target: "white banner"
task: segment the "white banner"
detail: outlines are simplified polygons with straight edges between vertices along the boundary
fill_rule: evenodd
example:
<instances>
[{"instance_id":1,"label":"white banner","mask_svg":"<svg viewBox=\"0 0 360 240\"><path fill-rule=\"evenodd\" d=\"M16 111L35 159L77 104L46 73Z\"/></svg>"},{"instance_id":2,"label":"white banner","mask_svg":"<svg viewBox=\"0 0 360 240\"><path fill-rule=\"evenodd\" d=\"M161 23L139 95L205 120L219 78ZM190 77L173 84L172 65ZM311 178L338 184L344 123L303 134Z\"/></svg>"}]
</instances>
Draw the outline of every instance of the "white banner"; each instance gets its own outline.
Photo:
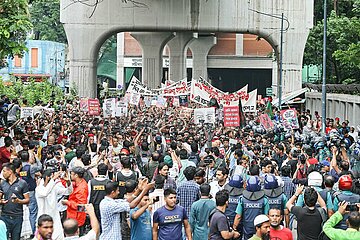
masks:
<instances>
[{"instance_id":1,"label":"white banner","mask_svg":"<svg viewBox=\"0 0 360 240\"><path fill-rule=\"evenodd\" d=\"M20 118L24 118L31 117L33 118L33 108L29 107L22 107L21 109Z\"/></svg>"},{"instance_id":2,"label":"white banner","mask_svg":"<svg viewBox=\"0 0 360 240\"><path fill-rule=\"evenodd\" d=\"M211 107L212 108L202 108L194 109L194 122L195 124L204 123L215 123L215 108Z\"/></svg>"},{"instance_id":3,"label":"white banner","mask_svg":"<svg viewBox=\"0 0 360 240\"><path fill-rule=\"evenodd\" d=\"M248 94L249 96L249 97L247 101L242 99L242 104L243 112L256 112L257 94L257 89L254 90Z\"/></svg>"},{"instance_id":4,"label":"white banner","mask_svg":"<svg viewBox=\"0 0 360 240\"><path fill-rule=\"evenodd\" d=\"M248 85L245 85L244 87L233 93L225 93L218 89L212 86L211 84L204 80L200 78L199 80L192 80L191 87L190 100L191 100L202 105L207 105L211 98L213 98L217 99L218 103L224 105L231 105L238 104L239 99L247 99L248 97L247 93Z\"/></svg>"}]
</instances>

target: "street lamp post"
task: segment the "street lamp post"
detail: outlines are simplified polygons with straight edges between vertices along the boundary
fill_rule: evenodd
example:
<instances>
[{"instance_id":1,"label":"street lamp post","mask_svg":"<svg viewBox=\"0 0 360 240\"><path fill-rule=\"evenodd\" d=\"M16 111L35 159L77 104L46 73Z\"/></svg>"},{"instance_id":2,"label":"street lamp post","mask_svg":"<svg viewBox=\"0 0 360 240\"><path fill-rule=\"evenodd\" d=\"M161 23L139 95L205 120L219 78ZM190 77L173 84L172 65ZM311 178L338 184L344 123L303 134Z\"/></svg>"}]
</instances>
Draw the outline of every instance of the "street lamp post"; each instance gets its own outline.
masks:
<instances>
[{"instance_id":1,"label":"street lamp post","mask_svg":"<svg viewBox=\"0 0 360 240\"><path fill-rule=\"evenodd\" d=\"M280 43L279 62L279 77L277 89L278 95L278 100L279 98L278 105L279 109L281 109L281 108L282 100L281 102L282 94L282 80L283 58L283 35L289 28L290 24L287 18L287 17L284 16L284 13L282 13L280 17L280 15L275 15L262 12L253 9L249 9L250 11L263 15L281 20L280 39ZM285 30L284 27L284 21L288 22L287 23L287 26Z\"/></svg>"},{"instance_id":2,"label":"street lamp post","mask_svg":"<svg viewBox=\"0 0 360 240\"><path fill-rule=\"evenodd\" d=\"M324 6L323 4L324 12L324 19L323 38L323 64L322 68L323 68L322 88L322 133L326 134L325 133L326 127L326 49L327 39L326 35L327 31L327 0L324 0Z\"/></svg>"},{"instance_id":3,"label":"street lamp post","mask_svg":"<svg viewBox=\"0 0 360 240\"><path fill-rule=\"evenodd\" d=\"M279 106L279 110L281 110L282 100L282 82L283 70L282 72L283 66L283 39L284 17L284 13L282 13L281 16L281 27L280 42L279 67L279 71L280 77L279 75L278 92Z\"/></svg>"}]
</instances>

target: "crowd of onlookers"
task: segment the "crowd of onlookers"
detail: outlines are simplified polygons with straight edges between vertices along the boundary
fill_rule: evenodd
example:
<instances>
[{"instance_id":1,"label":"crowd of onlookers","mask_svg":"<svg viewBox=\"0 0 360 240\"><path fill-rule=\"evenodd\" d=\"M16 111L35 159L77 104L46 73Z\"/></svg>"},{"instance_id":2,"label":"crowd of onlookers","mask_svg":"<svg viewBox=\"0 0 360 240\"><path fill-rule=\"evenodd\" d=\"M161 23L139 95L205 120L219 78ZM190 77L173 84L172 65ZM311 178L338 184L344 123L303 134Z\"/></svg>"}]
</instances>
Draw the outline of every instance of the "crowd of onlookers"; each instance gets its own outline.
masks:
<instances>
[{"instance_id":1,"label":"crowd of onlookers","mask_svg":"<svg viewBox=\"0 0 360 240\"><path fill-rule=\"evenodd\" d=\"M224 127L220 115L215 124L194 124L192 114L184 114L182 107L159 108L155 106L146 107L141 100L138 106L129 106L127 116L105 118L101 115L93 116L79 110L79 102L75 100L44 104L38 100L34 107L34 116L20 119L18 115L25 103L3 97L0 103L1 116L0 139L0 166L1 172L0 195L1 214L0 219L0 240L5 239L96 239L107 240L116 239L158 239L163 240L202 239L303 239L360 239L360 200L360 144L358 128L350 126L349 122L338 119L326 119L326 134L321 134L321 117L308 111L298 111L299 129L286 129L282 124L280 113L275 109L270 115L275 127L266 131L260 124L259 115L267 111L260 105L258 114L246 114L242 127ZM46 111L50 106L55 111Z\"/></svg>"}]
</instances>

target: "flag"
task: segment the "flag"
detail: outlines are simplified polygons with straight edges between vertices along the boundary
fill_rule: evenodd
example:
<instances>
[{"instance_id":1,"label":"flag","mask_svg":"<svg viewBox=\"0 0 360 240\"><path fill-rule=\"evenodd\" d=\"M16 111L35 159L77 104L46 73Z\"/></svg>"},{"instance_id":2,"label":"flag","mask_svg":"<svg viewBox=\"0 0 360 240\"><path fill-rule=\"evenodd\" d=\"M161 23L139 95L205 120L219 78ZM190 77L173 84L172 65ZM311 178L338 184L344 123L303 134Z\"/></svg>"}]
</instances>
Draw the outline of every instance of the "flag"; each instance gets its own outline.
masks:
<instances>
[{"instance_id":1,"label":"flag","mask_svg":"<svg viewBox=\"0 0 360 240\"><path fill-rule=\"evenodd\" d=\"M245 117L243 111L243 107L241 102L241 98L239 98L239 114L240 126L241 128L245 127L246 123L245 122Z\"/></svg>"},{"instance_id":2,"label":"flag","mask_svg":"<svg viewBox=\"0 0 360 240\"><path fill-rule=\"evenodd\" d=\"M265 112L270 118L271 119L273 119L273 114L272 105L270 101L267 101L267 103L266 107Z\"/></svg>"}]
</instances>

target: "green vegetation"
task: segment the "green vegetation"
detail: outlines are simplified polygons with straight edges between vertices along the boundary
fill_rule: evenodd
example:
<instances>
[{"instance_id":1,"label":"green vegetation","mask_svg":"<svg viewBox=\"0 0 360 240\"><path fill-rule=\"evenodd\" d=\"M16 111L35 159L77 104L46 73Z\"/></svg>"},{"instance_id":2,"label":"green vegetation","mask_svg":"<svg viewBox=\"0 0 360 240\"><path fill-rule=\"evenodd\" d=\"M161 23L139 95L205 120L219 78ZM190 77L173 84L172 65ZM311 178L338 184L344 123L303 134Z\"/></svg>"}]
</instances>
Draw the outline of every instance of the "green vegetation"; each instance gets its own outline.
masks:
<instances>
[{"instance_id":1,"label":"green vegetation","mask_svg":"<svg viewBox=\"0 0 360 240\"><path fill-rule=\"evenodd\" d=\"M17 55L22 56L24 51L26 50L26 46L25 41L28 33L31 29L32 25L29 19L28 8L28 4L27 0L1 0L0 3L0 67L2 67L6 64L4 60L6 57L11 56Z\"/></svg>"},{"instance_id":2,"label":"green vegetation","mask_svg":"<svg viewBox=\"0 0 360 240\"><path fill-rule=\"evenodd\" d=\"M5 94L11 99L19 99L20 101L23 99L27 99L29 105L34 105L35 101L40 100L46 103L52 101L64 100L64 94L61 88L57 86L51 85L48 81L38 82L32 81L24 83L20 80L14 78L10 81L5 83L0 79L0 94Z\"/></svg>"},{"instance_id":3,"label":"green vegetation","mask_svg":"<svg viewBox=\"0 0 360 240\"><path fill-rule=\"evenodd\" d=\"M39 33L39 39L42 40L56 41L57 42L66 43L67 41L66 35L63 26L60 22L60 0L34 0L29 8L30 10L30 18L33 25L33 30L35 33Z\"/></svg>"},{"instance_id":4,"label":"green vegetation","mask_svg":"<svg viewBox=\"0 0 360 240\"><path fill-rule=\"evenodd\" d=\"M328 20L327 43L327 83L340 84L360 83L360 0L350 0L346 1L330 0L327 8L329 13ZM315 26L311 31L306 46L304 56L304 65L322 65L323 37L323 0L315 0L314 22Z\"/></svg>"}]
</instances>

